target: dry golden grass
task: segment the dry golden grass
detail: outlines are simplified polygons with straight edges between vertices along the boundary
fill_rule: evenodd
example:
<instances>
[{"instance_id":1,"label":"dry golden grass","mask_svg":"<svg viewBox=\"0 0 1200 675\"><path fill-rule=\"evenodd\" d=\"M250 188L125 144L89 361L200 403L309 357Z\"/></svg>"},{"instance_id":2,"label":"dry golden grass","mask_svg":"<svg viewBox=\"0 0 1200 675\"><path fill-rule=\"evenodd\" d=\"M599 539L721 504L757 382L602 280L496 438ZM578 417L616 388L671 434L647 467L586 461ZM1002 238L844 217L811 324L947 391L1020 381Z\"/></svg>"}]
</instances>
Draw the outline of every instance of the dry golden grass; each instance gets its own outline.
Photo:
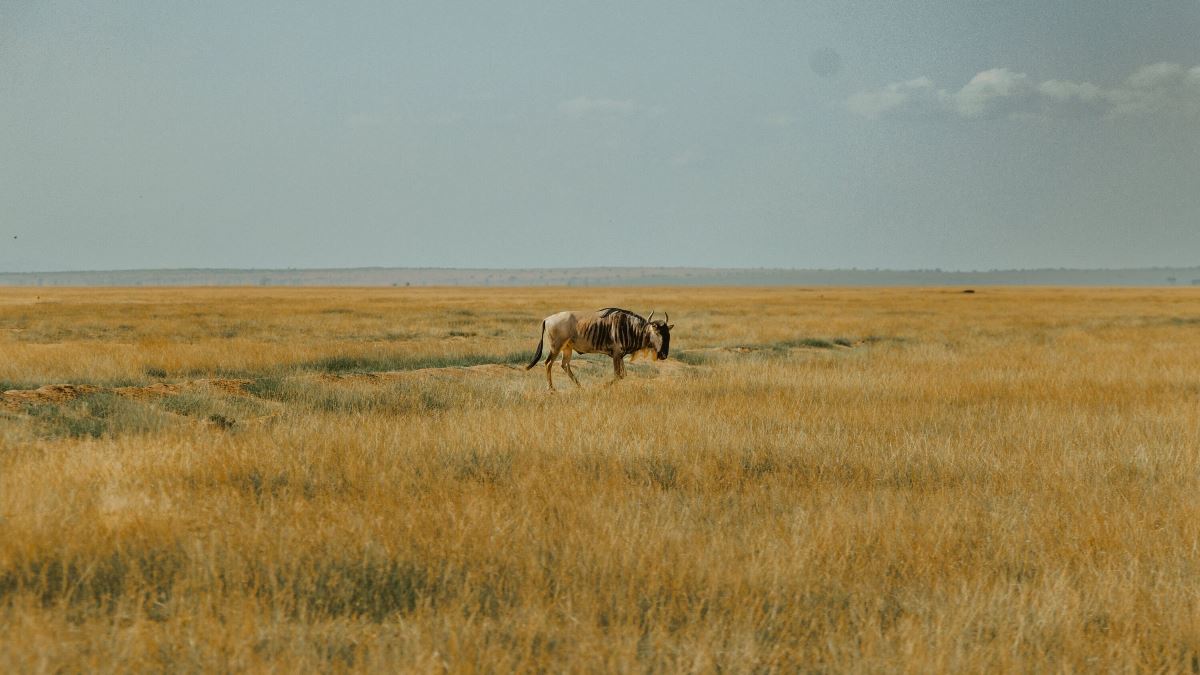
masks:
<instances>
[{"instance_id":1,"label":"dry golden grass","mask_svg":"<svg viewBox=\"0 0 1200 675\"><path fill-rule=\"evenodd\" d=\"M972 295L930 289L154 290L0 290L0 387L27 389L58 382L93 386L53 397L8 397L0 412L0 672L528 670L607 671L1200 671L1200 291L984 289ZM545 394L544 374L516 365L533 354L540 318L562 308L668 309L676 326L670 362L631 365L628 380L604 388L612 367L596 357L579 369L585 388L577 391L558 370L559 394Z\"/></svg>"}]
</instances>

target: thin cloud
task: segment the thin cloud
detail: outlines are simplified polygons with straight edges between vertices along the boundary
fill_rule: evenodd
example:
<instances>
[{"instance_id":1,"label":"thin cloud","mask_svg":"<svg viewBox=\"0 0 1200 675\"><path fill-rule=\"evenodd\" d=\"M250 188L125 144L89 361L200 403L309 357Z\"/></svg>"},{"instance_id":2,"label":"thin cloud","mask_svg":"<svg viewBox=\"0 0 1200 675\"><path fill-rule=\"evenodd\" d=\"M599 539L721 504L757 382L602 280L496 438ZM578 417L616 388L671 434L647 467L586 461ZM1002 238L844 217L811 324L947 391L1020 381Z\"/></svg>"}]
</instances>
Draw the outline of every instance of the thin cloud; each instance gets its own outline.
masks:
<instances>
[{"instance_id":1,"label":"thin cloud","mask_svg":"<svg viewBox=\"0 0 1200 675\"><path fill-rule=\"evenodd\" d=\"M1179 64L1164 62L1141 67L1119 84L1107 88L1093 83L1053 79L1035 83L1027 74L999 68L980 72L958 90L938 89L928 77L889 84L882 88L856 93L847 99L846 106L851 113L870 119L901 115L930 116L947 116L971 119L1009 117L1099 115L1121 117L1163 114L1191 116L1200 115L1200 66L1188 68Z\"/></svg>"},{"instance_id":2,"label":"thin cloud","mask_svg":"<svg viewBox=\"0 0 1200 675\"><path fill-rule=\"evenodd\" d=\"M892 83L881 89L856 93L848 99L847 105L851 112L874 120L884 115L933 108L939 105L938 93L934 88L933 81L926 77L922 77L902 82Z\"/></svg>"},{"instance_id":3,"label":"thin cloud","mask_svg":"<svg viewBox=\"0 0 1200 675\"><path fill-rule=\"evenodd\" d=\"M1200 115L1200 65L1189 69L1178 64L1170 63L1160 63L1141 68L1130 76L1122 86L1108 93L1107 100L1113 105L1112 114L1120 116L1167 113L1182 113L1186 115Z\"/></svg>"},{"instance_id":4,"label":"thin cloud","mask_svg":"<svg viewBox=\"0 0 1200 675\"><path fill-rule=\"evenodd\" d=\"M976 118L1000 114L1026 111L1035 90L1025 73L1015 73L1005 68L997 68L978 73L964 86L957 92L946 95L946 99L955 113L966 118Z\"/></svg>"}]
</instances>

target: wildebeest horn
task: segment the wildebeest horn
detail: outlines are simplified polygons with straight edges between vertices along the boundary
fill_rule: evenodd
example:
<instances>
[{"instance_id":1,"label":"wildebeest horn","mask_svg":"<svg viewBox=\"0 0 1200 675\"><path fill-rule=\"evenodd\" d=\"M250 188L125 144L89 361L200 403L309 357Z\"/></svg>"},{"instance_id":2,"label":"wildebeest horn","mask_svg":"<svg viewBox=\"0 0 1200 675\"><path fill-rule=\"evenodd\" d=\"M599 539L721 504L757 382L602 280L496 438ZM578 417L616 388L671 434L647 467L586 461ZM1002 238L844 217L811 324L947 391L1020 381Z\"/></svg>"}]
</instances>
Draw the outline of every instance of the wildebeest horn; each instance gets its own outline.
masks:
<instances>
[{"instance_id":1,"label":"wildebeest horn","mask_svg":"<svg viewBox=\"0 0 1200 675\"><path fill-rule=\"evenodd\" d=\"M647 317L647 322L651 321L655 312L652 310L648 318Z\"/></svg>"},{"instance_id":2,"label":"wildebeest horn","mask_svg":"<svg viewBox=\"0 0 1200 675\"><path fill-rule=\"evenodd\" d=\"M669 323L669 313L666 313L665 316L666 317L664 321L667 323Z\"/></svg>"}]
</instances>

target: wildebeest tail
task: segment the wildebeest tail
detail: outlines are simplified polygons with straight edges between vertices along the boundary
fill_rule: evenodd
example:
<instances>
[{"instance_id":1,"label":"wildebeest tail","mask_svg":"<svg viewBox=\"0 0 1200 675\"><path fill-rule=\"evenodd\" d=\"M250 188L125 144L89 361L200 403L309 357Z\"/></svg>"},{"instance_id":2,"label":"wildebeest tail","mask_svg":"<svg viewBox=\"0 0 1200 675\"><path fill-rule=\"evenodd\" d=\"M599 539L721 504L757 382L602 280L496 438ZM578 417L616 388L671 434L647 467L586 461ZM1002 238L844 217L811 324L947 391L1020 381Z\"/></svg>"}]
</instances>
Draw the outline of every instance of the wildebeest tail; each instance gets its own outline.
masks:
<instances>
[{"instance_id":1,"label":"wildebeest tail","mask_svg":"<svg viewBox=\"0 0 1200 675\"><path fill-rule=\"evenodd\" d=\"M545 321L543 321L539 340L535 354L531 362L527 365L526 370L533 368L541 357L543 351L543 347L545 331Z\"/></svg>"}]
</instances>

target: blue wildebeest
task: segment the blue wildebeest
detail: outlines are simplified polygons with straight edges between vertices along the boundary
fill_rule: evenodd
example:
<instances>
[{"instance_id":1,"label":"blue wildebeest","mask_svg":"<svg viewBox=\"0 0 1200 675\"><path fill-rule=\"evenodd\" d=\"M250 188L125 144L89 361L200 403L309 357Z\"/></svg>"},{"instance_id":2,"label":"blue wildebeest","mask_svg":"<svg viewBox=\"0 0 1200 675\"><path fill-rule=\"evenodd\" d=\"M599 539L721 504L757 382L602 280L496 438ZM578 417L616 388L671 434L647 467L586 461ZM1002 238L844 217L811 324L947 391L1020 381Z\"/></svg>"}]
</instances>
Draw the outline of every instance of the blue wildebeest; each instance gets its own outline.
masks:
<instances>
[{"instance_id":1,"label":"blue wildebeest","mask_svg":"<svg viewBox=\"0 0 1200 675\"><path fill-rule=\"evenodd\" d=\"M562 367L575 384L580 385L570 366L572 352L608 354L613 359L614 380L624 377L624 356L646 351L652 352L657 359L664 360L668 357L671 325L667 314L665 319L653 321L654 311L647 319L625 309L609 307L593 312L560 312L545 318L536 352L526 370L533 368L541 357L545 340L549 337L550 349L546 362L546 374L549 387L553 390L552 374L553 362L562 353Z\"/></svg>"}]
</instances>

